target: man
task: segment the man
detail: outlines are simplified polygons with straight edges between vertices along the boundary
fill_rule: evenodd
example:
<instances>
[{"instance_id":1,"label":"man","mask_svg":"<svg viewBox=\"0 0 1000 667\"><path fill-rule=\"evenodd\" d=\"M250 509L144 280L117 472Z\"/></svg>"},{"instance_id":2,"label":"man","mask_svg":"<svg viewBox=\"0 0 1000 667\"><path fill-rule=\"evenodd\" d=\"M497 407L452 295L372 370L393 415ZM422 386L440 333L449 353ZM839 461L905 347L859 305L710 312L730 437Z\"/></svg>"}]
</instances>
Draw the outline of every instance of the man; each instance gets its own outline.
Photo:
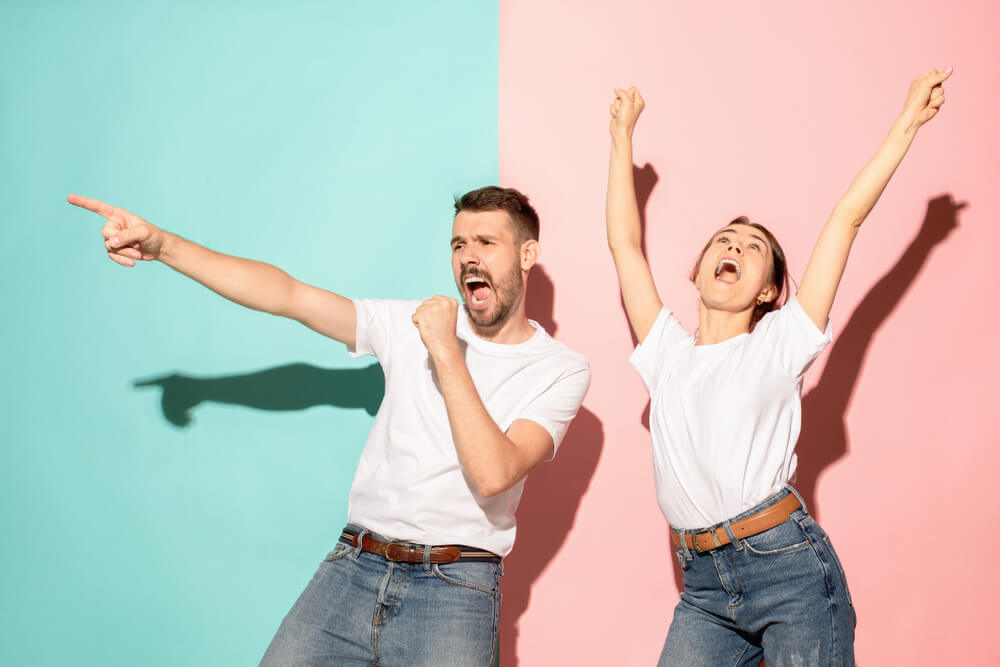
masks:
<instances>
[{"instance_id":1,"label":"man","mask_svg":"<svg viewBox=\"0 0 1000 667\"><path fill-rule=\"evenodd\" d=\"M352 355L376 355L386 374L386 392L359 463L350 496L347 527L283 622L261 662L267 665L491 665L495 653L500 599L501 559L511 551L515 533L514 513L528 472L538 463L553 456L590 383L587 360L555 341L525 314L526 280L539 255L538 216L524 195L512 189L485 186L456 200L451 244L453 273L465 307L461 313L456 299L436 295L424 301L354 300L297 281L276 267L215 252L160 229L123 209L73 194L67 200L107 219L102 232L109 258L125 266L156 259L245 307L288 317L346 345Z\"/></svg>"}]
</instances>

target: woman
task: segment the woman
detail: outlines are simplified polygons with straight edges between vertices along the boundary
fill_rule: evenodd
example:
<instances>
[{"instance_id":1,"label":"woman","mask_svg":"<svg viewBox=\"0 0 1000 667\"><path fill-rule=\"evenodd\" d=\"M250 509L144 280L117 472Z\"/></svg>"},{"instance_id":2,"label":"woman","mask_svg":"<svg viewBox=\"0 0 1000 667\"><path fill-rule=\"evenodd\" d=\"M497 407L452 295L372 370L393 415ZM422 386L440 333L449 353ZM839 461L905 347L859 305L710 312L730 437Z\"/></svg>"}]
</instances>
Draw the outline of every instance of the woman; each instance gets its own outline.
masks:
<instances>
[{"instance_id":1,"label":"woman","mask_svg":"<svg viewBox=\"0 0 1000 667\"><path fill-rule=\"evenodd\" d=\"M784 303L786 286L784 253L769 231L741 216L711 236L690 275L700 295L699 324L695 337L687 334L659 297L641 247L641 228L633 181L631 136L644 103L637 89L617 90L611 109L611 152L607 204L607 232L629 322L639 342L629 362L639 371L651 394L650 425L658 500L669 525L684 575L684 587L660 657L660 665L755 665L764 657L769 665L853 665L855 615L842 569L828 537L808 514L798 494L788 484L795 471L794 449L800 429L800 382L808 366L830 340L828 316L855 237L921 127L937 113L944 100L942 85L952 70L930 70L913 81L903 109L878 151L854 180L822 229L797 292Z\"/></svg>"}]
</instances>

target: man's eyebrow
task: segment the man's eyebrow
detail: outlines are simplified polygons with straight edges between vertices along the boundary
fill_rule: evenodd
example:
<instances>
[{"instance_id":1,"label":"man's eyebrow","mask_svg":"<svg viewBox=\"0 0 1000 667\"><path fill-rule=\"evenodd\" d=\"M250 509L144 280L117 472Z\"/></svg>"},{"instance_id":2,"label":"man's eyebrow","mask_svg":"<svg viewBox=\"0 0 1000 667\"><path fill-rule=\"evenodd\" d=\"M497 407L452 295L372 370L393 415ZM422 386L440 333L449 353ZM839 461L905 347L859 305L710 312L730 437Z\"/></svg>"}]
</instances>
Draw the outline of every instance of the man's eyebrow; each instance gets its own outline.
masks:
<instances>
[{"instance_id":1,"label":"man's eyebrow","mask_svg":"<svg viewBox=\"0 0 1000 667\"><path fill-rule=\"evenodd\" d=\"M500 236L492 234L473 234L470 239L481 241L496 241L500 239ZM457 242L465 240L466 237L456 235L451 240L450 245L454 246Z\"/></svg>"}]
</instances>

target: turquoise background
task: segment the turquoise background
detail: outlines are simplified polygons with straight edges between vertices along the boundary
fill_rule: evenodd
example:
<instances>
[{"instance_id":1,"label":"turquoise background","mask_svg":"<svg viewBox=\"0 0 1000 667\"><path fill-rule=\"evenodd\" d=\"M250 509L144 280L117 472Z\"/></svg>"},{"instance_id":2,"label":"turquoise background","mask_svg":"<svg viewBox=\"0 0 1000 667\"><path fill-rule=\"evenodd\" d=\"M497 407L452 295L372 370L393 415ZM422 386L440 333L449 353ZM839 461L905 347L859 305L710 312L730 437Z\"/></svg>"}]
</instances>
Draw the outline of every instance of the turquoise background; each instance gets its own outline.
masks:
<instances>
[{"instance_id":1,"label":"turquoise background","mask_svg":"<svg viewBox=\"0 0 1000 667\"><path fill-rule=\"evenodd\" d=\"M369 399L353 401L350 369L368 369L372 359L351 360L342 346L291 322L236 307L158 263L125 269L106 259L99 234L103 220L64 202L71 191L106 200L209 247L274 263L301 279L350 296L424 297L434 293L455 294L448 253L452 195L497 180L497 2L265 3L40 2L0 4L0 195L3 201L0 276L3 285L2 374L0 665L243 665L257 662L278 624L336 538L345 520L347 491L371 420ZM134 383L174 373L192 378L167 388L193 401L188 425L171 424L166 413L183 416L185 405L161 407L161 389ZM234 395L229 377L276 368L253 379L254 392ZM331 396L315 395L326 381L336 385Z\"/></svg>"}]
</instances>

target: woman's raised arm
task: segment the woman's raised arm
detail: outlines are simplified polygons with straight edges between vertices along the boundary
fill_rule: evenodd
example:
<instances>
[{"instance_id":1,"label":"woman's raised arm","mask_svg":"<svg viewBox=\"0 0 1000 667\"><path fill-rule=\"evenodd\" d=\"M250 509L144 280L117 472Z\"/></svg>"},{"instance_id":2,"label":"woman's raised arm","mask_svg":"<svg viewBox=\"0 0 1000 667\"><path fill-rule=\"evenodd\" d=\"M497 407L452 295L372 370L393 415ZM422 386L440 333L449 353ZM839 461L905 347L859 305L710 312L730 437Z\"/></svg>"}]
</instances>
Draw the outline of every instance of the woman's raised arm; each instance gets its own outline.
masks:
<instances>
[{"instance_id":1,"label":"woman's raised arm","mask_svg":"<svg viewBox=\"0 0 1000 667\"><path fill-rule=\"evenodd\" d=\"M825 329L830 311L855 238L862 223L875 205L910 146L919 128L936 115L945 98L942 83L952 74L952 68L942 71L930 70L915 79L911 85L903 109L880 148L857 175L842 198L837 202L816 243L797 293L797 300L818 328Z\"/></svg>"},{"instance_id":2,"label":"woman's raised arm","mask_svg":"<svg viewBox=\"0 0 1000 667\"><path fill-rule=\"evenodd\" d=\"M607 236L619 281L627 316L637 339L641 343L650 331L662 307L662 302L656 290L648 263L642 251L642 232L633 176L632 137L635 124L645 104L638 90L633 87L628 90L615 90L616 98L610 107L611 115L610 131L612 136L606 208Z\"/></svg>"}]
</instances>

